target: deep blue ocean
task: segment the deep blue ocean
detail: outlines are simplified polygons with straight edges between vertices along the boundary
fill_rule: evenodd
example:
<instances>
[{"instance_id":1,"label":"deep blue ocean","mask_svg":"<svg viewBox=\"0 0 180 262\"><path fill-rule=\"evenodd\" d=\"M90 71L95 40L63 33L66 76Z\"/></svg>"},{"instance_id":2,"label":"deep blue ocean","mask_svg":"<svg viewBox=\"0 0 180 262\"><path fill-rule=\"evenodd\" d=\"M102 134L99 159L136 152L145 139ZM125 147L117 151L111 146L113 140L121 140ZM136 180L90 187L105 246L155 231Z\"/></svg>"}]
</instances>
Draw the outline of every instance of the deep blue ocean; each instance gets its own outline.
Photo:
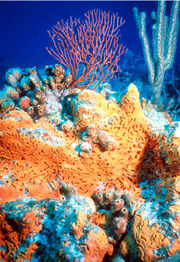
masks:
<instances>
[{"instance_id":1,"label":"deep blue ocean","mask_svg":"<svg viewBox=\"0 0 180 262\"><path fill-rule=\"evenodd\" d=\"M126 22L121 28L121 42L136 55L142 55L142 48L133 14L133 7L137 6L140 11L145 11L147 14L147 26L149 37L151 36L151 12L157 10L157 1L50 1L22 1L16 2L4 1L6 2L0 2L0 59L1 71L2 67L7 70L10 67L43 67L48 64L54 64L55 60L49 55L45 49L46 46L52 46L51 40L47 32L58 21L62 19L66 21L71 17L83 19L85 12L92 9L98 8L102 10L114 12L119 14L119 16L124 18ZM176 55L176 60L178 61L178 65L180 68L180 49L177 48ZM171 9L172 1L167 2L166 12L169 15ZM177 44L180 46L180 36Z\"/></svg>"}]
</instances>

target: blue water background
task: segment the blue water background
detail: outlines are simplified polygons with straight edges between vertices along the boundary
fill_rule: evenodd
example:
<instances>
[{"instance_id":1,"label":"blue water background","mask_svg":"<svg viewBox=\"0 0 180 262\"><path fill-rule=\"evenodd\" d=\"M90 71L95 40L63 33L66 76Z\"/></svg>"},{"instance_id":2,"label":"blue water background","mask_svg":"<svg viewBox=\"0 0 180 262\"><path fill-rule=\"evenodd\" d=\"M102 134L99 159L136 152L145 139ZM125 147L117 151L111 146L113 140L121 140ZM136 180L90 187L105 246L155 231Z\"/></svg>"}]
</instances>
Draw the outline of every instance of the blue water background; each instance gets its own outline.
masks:
<instances>
[{"instance_id":1,"label":"blue water background","mask_svg":"<svg viewBox=\"0 0 180 262\"><path fill-rule=\"evenodd\" d=\"M140 11L145 11L147 14L147 27L149 35L151 35L151 19L150 12L157 9L157 1L98 1L100 2L92 1L79 1L67 2L69 1L49 2L44 1L36 2L26 2L22 1L18 2L10 2L0 2L0 61L1 71L6 70L11 67L19 67L23 68L36 66L38 69L48 64L53 64L57 62L49 55L45 49L46 46L52 46L52 42L48 35L47 31L58 21L62 19L67 20L71 16L75 18L84 18L83 14L89 10L96 8L117 13L125 19L126 23L122 26L121 33L121 42L125 44L135 55L142 55L142 48L132 10L134 6L138 7ZM176 56L179 64L178 66L180 69L180 50L177 49ZM172 3L171 1L167 3L167 14L170 13ZM177 44L180 46L180 36Z\"/></svg>"}]
</instances>

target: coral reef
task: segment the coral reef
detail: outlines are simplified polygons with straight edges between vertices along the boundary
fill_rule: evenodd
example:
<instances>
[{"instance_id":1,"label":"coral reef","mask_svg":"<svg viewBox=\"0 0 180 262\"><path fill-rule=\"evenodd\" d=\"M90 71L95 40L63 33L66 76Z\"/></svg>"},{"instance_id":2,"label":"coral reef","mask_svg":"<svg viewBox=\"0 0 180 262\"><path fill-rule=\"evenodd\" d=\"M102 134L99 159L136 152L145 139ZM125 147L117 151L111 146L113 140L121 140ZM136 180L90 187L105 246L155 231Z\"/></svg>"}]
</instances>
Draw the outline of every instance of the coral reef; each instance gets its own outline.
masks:
<instances>
[{"instance_id":1,"label":"coral reef","mask_svg":"<svg viewBox=\"0 0 180 262\"><path fill-rule=\"evenodd\" d=\"M9 175L11 172L13 178L11 182L8 180L11 187L16 187L17 191L26 181L29 192L39 184L47 179L51 180L55 179L57 173L61 174L62 178L67 182L73 182L75 187L79 188L79 192L84 194L91 195L95 186L99 181L103 181L112 184L116 183L121 189L131 189L136 195L140 195L136 173L138 164L143 156L143 152L148 139L148 127L143 117L142 110L135 97L137 91L133 91L135 87L130 86L126 96L124 96L121 107L113 101L109 101L94 91L86 90L72 98L73 118L75 129L70 132L65 132L59 131L49 123L47 118L41 118L34 123L29 115L25 112L21 110L14 110L7 114L0 122L1 134L1 144L0 148L1 162L1 172L3 176ZM92 152L88 158L79 158L79 146L82 142L81 138L84 132L87 128L90 122L97 126L98 132L107 134L116 146L116 140L119 146L112 150L106 150L97 144L92 144ZM79 105L75 109L75 104L83 105L84 101L89 103L92 101L95 105L89 108L84 114L79 114ZM91 119L89 121L83 122L83 117ZM22 169L22 175L18 172ZM101 110L104 106L106 110Z\"/></svg>"},{"instance_id":2,"label":"coral reef","mask_svg":"<svg viewBox=\"0 0 180 262\"><path fill-rule=\"evenodd\" d=\"M0 260L5 261L15 260L42 261L115 261L119 259L133 259L137 261L153 261L166 258L177 254L179 244L178 235L179 219L178 215L179 173L179 149L178 124L172 122L168 116L153 109L150 103L140 100L137 87L132 83L122 94L113 93L107 83L99 91L70 89L71 76L67 77L61 66L46 66L46 72L44 77L34 69L25 70L17 69L8 71L7 78L9 85L0 94L1 115L0 124ZM44 108L42 115L39 114L33 101ZM33 114L27 111L32 107Z\"/></svg>"},{"instance_id":3,"label":"coral reef","mask_svg":"<svg viewBox=\"0 0 180 262\"><path fill-rule=\"evenodd\" d=\"M60 99L68 89L70 85L71 81L71 75L66 75L62 66L56 64L55 66L45 66L45 75L41 75L37 72L36 68L25 69L15 68L9 69L6 74L6 79L8 83L4 89L1 93L0 102L0 116L3 117L6 113L15 108L23 109L25 111L31 116L33 120L37 120L41 117L45 116L53 121L57 125L61 122L60 115L62 108L60 103Z\"/></svg>"},{"instance_id":4,"label":"coral reef","mask_svg":"<svg viewBox=\"0 0 180 262\"><path fill-rule=\"evenodd\" d=\"M105 230L108 237L108 240L111 245L111 251L108 255L112 255L114 250L113 246L116 246L122 236L126 231L128 220L128 209L124 206L124 202L123 197L127 192L113 188L109 188L111 189L105 189L104 191L100 191L99 189L96 190L92 197L94 200L97 207L97 212L94 214L93 219L94 223L97 224Z\"/></svg>"},{"instance_id":5,"label":"coral reef","mask_svg":"<svg viewBox=\"0 0 180 262\"><path fill-rule=\"evenodd\" d=\"M51 199L50 198L36 201L31 198L19 199L1 206L1 213L5 214L1 216L0 223L1 241L3 244L0 255L4 260L8 261L12 259L18 260L27 259L31 261L83 261L93 261L93 257L99 262L105 254L107 249L108 243L107 237L104 231L99 227L90 223L90 219L96 209L93 200L89 198L71 194L69 195L65 194L63 200Z\"/></svg>"},{"instance_id":6,"label":"coral reef","mask_svg":"<svg viewBox=\"0 0 180 262\"><path fill-rule=\"evenodd\" d=\"M141 184L142 190L143 188L142 195L147 200L140 204L138 208L136 207L135 213L130 221L130 228L127 234L121 243L119 251L121 255L127 258L131 256L136 260L147 261L155 261L156 259L165 258L174 254L179 250L179 235L178 228L179 222L178 210L179 210L177 185L178 181L174 182L170 181L164 182L160 179L151 181L151 186L148 185L148 182L144 182ZM168 189L169 186L172 189Z\"/></svg>"}]
</instances>

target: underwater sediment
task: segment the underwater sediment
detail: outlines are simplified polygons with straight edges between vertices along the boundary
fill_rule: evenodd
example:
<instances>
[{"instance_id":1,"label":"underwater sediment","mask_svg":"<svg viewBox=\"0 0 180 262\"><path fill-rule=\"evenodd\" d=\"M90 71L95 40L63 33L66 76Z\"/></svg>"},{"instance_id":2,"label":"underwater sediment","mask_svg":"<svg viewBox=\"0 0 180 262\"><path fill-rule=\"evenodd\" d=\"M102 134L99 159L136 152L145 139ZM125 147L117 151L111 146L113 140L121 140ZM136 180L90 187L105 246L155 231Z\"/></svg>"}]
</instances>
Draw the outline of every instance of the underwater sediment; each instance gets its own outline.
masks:
<instances>
[{"instance_id":1,"label":"underwater sediment","mask_svg":"<svg viewBox=\"0 0 180 262\"><path fill-rule=\"evenodd\" d=\"M179 235L179 166L180 162L179 153L180 140L178 136L177 127L166 114L154 110L152 104L140 101L138 89L134 84L130 84L123 93L112 92L109 85L96 91L88 89L82 90L70 88L71 76L66 74L60 65L46 66L44 75L40 75L35 68L22 70L18 68L9 70L6 75L8 84L0 94L0 246L0 261L115 261L119 258L125 261L154 261L177 255L180 246Z\"/></svg>"}]
</instances>

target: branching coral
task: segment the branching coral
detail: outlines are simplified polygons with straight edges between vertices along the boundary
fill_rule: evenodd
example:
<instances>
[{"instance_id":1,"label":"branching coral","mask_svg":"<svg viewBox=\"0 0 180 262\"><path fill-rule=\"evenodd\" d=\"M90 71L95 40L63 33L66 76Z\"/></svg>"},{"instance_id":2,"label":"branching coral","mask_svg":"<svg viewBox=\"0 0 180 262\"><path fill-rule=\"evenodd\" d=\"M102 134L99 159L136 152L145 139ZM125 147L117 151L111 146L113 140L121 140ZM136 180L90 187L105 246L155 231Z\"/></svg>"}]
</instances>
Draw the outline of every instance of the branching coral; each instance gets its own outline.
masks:
<instances>
[{"instance_id":1,"label":"branching coral","mask_svg":"<svg viewBox=\"0 0 180 262\"><path fill-rule=\"evenodd\" d=\"M53 42L54 48L47 49L50 55L54 57L59 62L71 70L72 82L71 87L86 88L89 86L94 89L98 87L100 83L112 78L114 73L118 72L118 66L117 64L120 59L120 57L127 49L122 44L118 45L120 27L124 24L124 20L119 18L116 14L111 14L108 12L97 10L92 10L85 14L86 19L82 22L79 20L70 18L70 21L66 22L62 21L53 26L52 30L48 31L49 35ZM80 73L80 66L82 66L82 69Z\"/></svg>"},{"instance_id":2,"label":"branching coral","mask_svg":"<svg viewBox=\"0 0 180 262\"><path fill-rule=\"evenodd\" d=\"M174 1L172 6L170 19L168 24L168 18L165 14L165 9L166 5L165 0L158 1L158 7L157 14L153 11L151 15L152 19L152 40L153 54L151 54L150 46L146 31L146 13L142 11L139 15L137 7L133 9L136 22L139 31L139 35L142 43L144 55L148 70L150 84L151 84L154 94L154 104L158 107L162 89L163 85L165 71L172 67L174 58L177 44L177 40L179 28L179 15L180 5L179 1Z\"/></svg>"}]
</instances>

